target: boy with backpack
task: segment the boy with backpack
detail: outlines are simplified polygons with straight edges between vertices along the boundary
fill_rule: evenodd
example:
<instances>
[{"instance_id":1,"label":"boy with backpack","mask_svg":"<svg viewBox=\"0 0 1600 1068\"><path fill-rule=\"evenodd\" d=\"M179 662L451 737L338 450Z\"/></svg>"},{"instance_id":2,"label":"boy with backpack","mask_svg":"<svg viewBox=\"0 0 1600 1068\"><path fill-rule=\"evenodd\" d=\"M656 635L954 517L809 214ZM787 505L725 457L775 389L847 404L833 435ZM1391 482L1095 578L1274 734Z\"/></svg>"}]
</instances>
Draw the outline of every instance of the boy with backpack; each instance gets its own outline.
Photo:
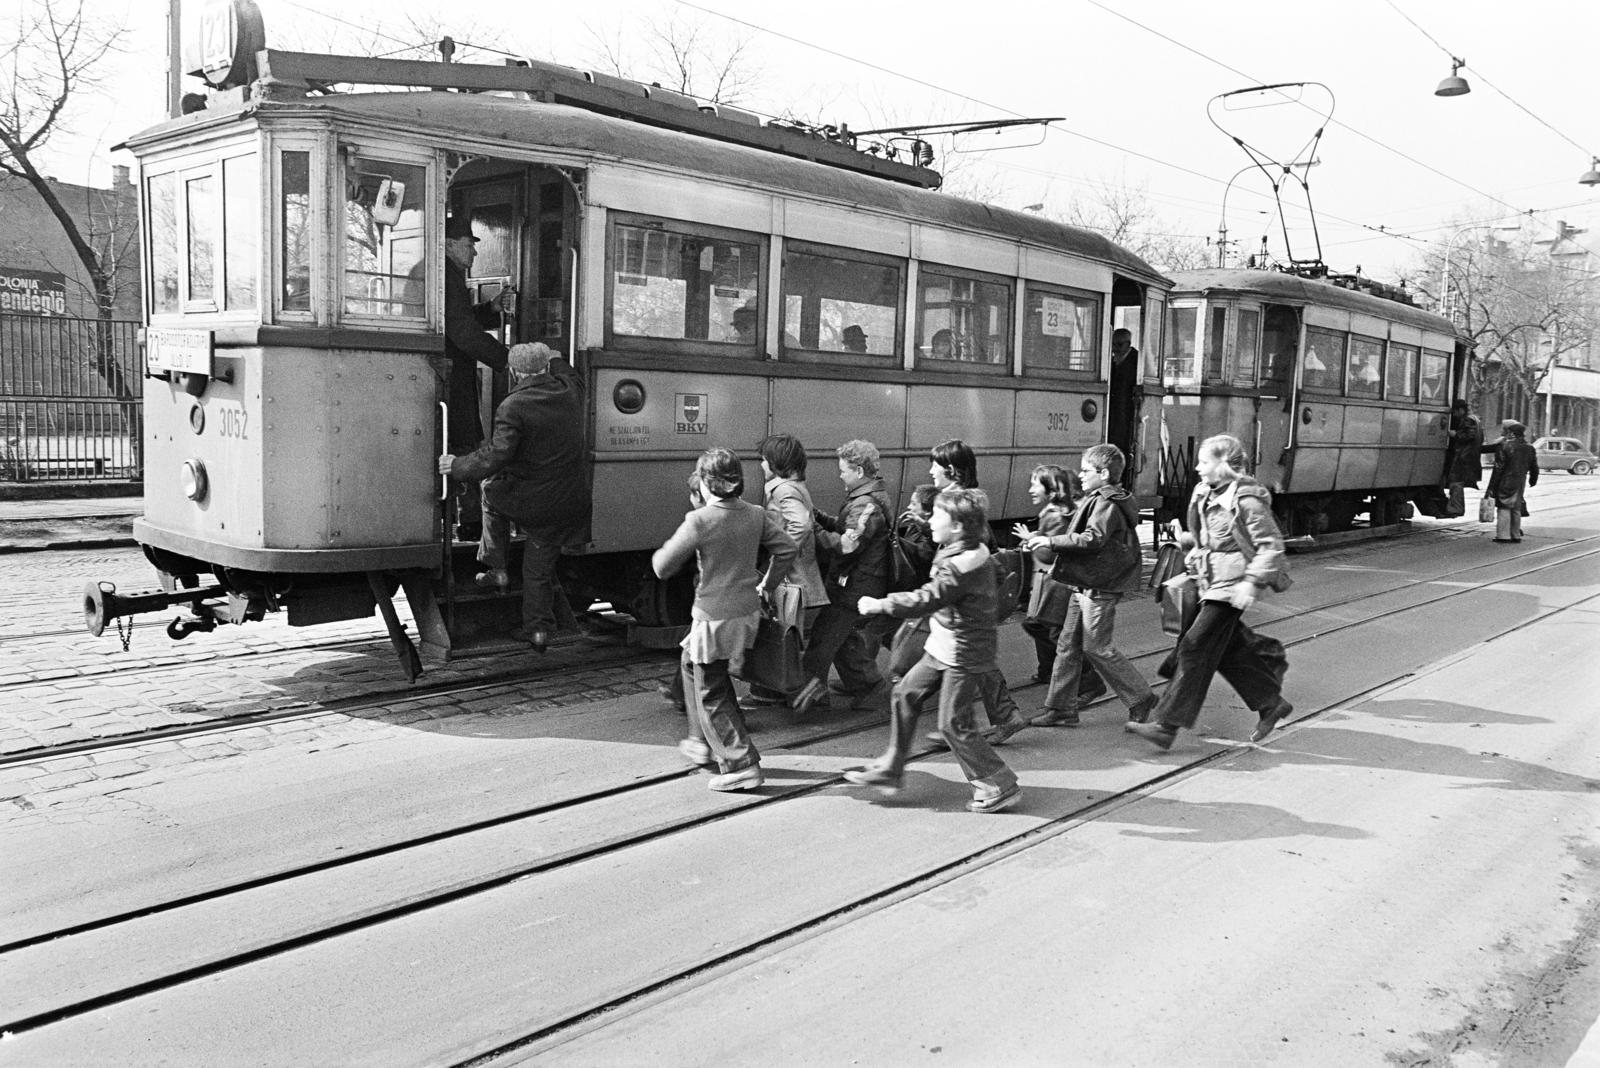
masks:
<instances>
[{"instance_id":1,"label":"boy with backpack","mask_svg":"<svg viewBox=\"0 0 1600 1068\"><path fill-rule=\"evenodd\" d=\"M1139 589L1141 559L1136 532L1139 512L1130 492L1119 484L1125 463L1122 451L1112 444L1100 444L1085 451L1079 471L1085 493L1064 533L1031 535L1023 545L1029 552L1048 548L1057 555L1053 577L1073 589L1062 628L1042 713L1029 721L1035 726L1078 727L1083 700L1079 693L1080 676L1085 658L1128 706L1130 724L1146 722L1157 700L1147 681L1112 644L1116 605L1123 595Z\"/></svg>"}]
</instances>

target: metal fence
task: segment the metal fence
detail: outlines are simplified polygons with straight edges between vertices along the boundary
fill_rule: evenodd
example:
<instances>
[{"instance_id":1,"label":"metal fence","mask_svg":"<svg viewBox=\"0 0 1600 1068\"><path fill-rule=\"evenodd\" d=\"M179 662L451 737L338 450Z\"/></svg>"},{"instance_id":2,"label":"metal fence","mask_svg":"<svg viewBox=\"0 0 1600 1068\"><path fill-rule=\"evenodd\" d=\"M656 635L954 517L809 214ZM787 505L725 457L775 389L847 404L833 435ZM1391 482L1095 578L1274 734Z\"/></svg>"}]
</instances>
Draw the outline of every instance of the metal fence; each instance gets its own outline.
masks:
<instances>
[{"instance_id":1,"label":"metal fence","mask_svg":"<svg viewBox=\"0 0 1600 1068\"><path fill-rule=\"evenodd\" d=\"M0 314L0 482L103 480L137 480L142 478L142 374L136 322Z\"/></svg>"}]
</instances>

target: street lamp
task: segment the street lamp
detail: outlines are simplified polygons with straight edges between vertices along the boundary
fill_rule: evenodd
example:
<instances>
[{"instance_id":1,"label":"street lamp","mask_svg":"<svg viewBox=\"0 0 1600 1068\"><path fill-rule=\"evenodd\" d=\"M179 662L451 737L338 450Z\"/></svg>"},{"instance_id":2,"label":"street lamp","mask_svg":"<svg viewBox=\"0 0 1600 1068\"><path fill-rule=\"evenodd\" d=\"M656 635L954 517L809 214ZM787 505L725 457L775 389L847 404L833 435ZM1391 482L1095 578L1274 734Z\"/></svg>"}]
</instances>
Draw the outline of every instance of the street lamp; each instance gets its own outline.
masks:
<instances>
[{"instance_id":1,"label":"street lamp","mask_svg":"<svg viewBox=\"0 0 1600 1068\"><path fill-rule=\"evenodd\" d=\"M1435 91L1435 95L1443 97L1450 97L1464 95L1470 92L1470 86L1466 80L1458 74L1460 68L1466 65L1464 59L1457 58L1452 56L1452 70L1451 75L1440 82Z\"/></svg>"},{"instance_id":2,"label":"street lamp","mask_svg":"<svg viewBox=\"0 0 1600 1068\"><path fill-rule=\"evenodd\" d=\"M1592 157L1592 161L1590 169L1585 173L1578 180L1581 185L1592 187L1600 184L1600 157Z\"/></svg>"},{"instance_id":3,"label":"street lamp","mask_svg":"<svg viewBox=\"0 0 1600 1068\"><path fill-rule=\"evenodd\" d=\"M1447 241L1444 248L1439 295L1439 314L1454 322L1453 308L1449 299L1450 252L1453 245L1462 235L1478 230L1503 231L1520 231L1520 223L1508 226L1501 226L1493 224L1474 224L1463 227L1454 232Z\"/></svg>"}]
</instances>

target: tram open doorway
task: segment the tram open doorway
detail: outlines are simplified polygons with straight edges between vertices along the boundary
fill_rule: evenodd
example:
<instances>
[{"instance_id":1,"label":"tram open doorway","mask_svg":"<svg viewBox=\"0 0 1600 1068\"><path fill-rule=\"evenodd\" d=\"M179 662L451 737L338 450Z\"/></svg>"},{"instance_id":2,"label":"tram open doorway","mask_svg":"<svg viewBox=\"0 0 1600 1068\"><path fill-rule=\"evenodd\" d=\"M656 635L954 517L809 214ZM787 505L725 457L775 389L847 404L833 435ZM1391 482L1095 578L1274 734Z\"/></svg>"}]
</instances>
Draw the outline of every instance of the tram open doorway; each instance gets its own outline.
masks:
<instances>
[{"instance_id":1,"label":"tram open doorway","mask_svg":"<svg viewBox=\"0 0 1600 1068\"><path fill-rule=\"evenodd\" d=\"M446 209L453 226L468 220L475 242L473 259L464 272L470 301L478 312L474 326L486 330L508 349L520 343L541 342L565 358L571 350L582 175L555 166L492 158L452 159ZM428 651L440 659L504 651L518 643L513 634L523 623L522 563L526 538L511 523L504 562L505 585L479 580L486 569L478 529L455 528L446 517L443 522L441 574L435 586L447 647ZM493 436L495 410L512 386L508 372L479 364L476 369L476 419L485 442ZM564 595L556 597L556 640L580 632L573 605ZM436 253L442 258L448 254L442 240Z\"/></svg>"},{"instance_id":2,"label":"tram open doorway","mask_svg":"<svg viewBox=\"0 0 1600 1068\"><path fill-rule=\"evenodd\" d=\"M1113 283L1111 306L1112 333L1108 345L1110 354L1106 420L1106 441L1121 450L1126 460L1122 478L1123 484L1131 491L1135 491L1141 456L1138 448L1140 423L1144 405L1143 353L1151 349L1160 325L1146 322L1143 286L1127 278L1115 277Z\"/></svg>"}]
</instances>

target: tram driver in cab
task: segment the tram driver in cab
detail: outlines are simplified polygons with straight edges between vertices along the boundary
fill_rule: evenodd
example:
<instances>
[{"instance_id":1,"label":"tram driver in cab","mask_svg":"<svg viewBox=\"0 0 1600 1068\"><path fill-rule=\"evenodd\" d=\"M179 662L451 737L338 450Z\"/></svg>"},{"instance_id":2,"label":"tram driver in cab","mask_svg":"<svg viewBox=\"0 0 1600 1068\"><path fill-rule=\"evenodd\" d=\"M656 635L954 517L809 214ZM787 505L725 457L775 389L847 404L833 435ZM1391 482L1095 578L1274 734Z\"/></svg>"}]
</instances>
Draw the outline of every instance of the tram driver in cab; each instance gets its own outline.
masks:
<instances>
[{"instance_id":1,"label":"tram driver in cab","mask_svg":"<svg viewBox=\"0 0 1600 1068\"><path fill-rule=\"evenodd\" d=\"M445 353L449 360L447 453L462 455L472 453L485 438L480 417L477 367L479 363L501 372L507 367L507 347L488 332L501 324L504 313L513 309L515 293L507 286L495 300L474 304L466 279L478 252L470 218L462 213L448 219L445 230ZM475 481L463 486L458 518L459 535L463 540L477 541L482 533L481 493Z\"/></svg>"}]
</instances>

